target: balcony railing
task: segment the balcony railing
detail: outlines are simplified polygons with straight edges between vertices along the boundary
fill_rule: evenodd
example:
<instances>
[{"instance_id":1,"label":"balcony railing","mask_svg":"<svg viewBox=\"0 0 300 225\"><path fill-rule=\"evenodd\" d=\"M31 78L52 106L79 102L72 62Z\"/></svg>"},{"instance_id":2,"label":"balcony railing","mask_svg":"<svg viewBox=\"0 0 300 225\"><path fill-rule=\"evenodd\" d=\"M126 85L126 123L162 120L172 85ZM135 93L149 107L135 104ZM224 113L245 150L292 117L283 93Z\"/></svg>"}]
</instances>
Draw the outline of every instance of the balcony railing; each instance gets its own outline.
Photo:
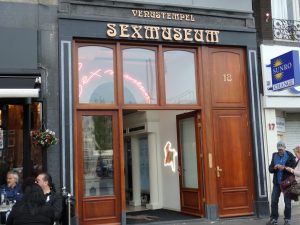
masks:
<instances>
[{"instance_id":1,"label":"balcony railing","mask_svg":"<svg viewBox=\"0 0 300 225\"><path fill-rule=\"evenodd\" d=\"M273 39L278 40L279 40L300 41L300 21L293 20L277 19L273 19Z\"/></svg>"}]
</instances>

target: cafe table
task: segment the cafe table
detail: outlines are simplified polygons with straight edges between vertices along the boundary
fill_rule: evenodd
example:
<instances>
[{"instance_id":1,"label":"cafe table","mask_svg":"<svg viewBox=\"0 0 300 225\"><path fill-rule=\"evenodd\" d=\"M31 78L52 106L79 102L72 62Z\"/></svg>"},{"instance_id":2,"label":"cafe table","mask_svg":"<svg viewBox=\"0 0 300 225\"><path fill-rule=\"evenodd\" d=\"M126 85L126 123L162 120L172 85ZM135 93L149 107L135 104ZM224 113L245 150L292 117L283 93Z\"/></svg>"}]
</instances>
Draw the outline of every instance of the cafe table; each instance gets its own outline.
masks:
<instances>
[{"instance_id":1,"label":"cafe table","mask_svg":"<svg viewBox=\"0 0 300 225\"><path fill-rule=\"evenodd\" d=\"M8 212L10 212L12 208L13 204L0 204L0 214L3 214L1 213L5 214L5 218L7 218L8 214ZM0 224L2 224L1 222L5 222L3 221L1 221L0 220ZM2 218L2 215L1 216Z\"/></svg>"}]
</instances>

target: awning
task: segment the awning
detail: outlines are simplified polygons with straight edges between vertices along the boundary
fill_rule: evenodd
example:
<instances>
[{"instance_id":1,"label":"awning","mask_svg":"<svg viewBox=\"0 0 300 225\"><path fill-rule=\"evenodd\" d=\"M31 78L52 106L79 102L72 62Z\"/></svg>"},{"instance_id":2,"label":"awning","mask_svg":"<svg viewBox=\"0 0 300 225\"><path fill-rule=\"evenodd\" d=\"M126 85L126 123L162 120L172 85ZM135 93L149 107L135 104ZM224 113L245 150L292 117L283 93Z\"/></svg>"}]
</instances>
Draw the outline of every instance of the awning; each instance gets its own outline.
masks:
<instances>
[{"instance_id":1,"label":"awning","mask_svg":"<svg viewBox=\"0 0 300 225\"><path fill-rule=\"evenodd\" d=\"M34 89L0 89L0 98L38 98L39 96L40 89L38 88Z\"/></svg>"},{"instance_id":2,"label":"awning","mask_svg":"<svg viewBox=\"0 0 300 225\"><path fill-rule=\"evenodd\" d=\"M40 84L41 80L39 75L30 75L22 76L0 75L0 98L38 98L40 93Z\"/></svg>"}]
</instances>

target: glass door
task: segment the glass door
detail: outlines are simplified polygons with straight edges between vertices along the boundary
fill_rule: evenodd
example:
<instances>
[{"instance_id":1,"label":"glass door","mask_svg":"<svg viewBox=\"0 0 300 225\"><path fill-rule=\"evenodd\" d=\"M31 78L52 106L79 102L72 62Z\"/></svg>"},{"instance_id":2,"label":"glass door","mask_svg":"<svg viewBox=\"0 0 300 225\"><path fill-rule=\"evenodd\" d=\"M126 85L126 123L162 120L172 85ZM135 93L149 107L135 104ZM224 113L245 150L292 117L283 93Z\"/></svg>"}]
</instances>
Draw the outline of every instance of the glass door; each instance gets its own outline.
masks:
<instances>
[{"instance_id":1,"label":"glass door","mask_svg":"<svg viewBox=\"0 0 300 225\"><path fill-rule=\"evenodd\" d=\"M202 164L200 158L200 150L201 152L200 143L200 126L201 128L200 119L200 114L196 112L182 114L177 116L178 147L179 153L179 169L180 187L181 207L181 211L186 213L195 215L199 216L203 216L203 205L202 201L203 197L202 195L203 189L201 176L202 172Z\"/></svg>"},{"instance_id":2,"label":"glass door","mask_svg":"<svg viewBox=\"0 0 300 225\"><path fill-rule=\"evenodd\" d=\"M116 112L79 112L77 123L78 128L77 151L77 170L78 192L80 216L80 224L100 224L115 223L120 221L120 197L119 164L118 129L117 116Z\"/></svg>"}]
</instances>

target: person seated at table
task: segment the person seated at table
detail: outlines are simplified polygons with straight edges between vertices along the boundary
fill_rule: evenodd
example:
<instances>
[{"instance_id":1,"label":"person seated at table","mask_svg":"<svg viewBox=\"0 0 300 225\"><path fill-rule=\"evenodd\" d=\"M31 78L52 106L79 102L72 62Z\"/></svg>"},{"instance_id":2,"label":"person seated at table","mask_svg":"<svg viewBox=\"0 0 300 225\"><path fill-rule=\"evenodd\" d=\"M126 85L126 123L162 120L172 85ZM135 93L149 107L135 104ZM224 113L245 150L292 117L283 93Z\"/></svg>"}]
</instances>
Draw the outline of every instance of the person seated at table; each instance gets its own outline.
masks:
<instances>
[{"instance_id":1,"label":"person seated at table","mask_svg":"<svg viewBox=\"0 0 300 225\"><path fill-rule=\"evenodd\" d=\"M16 201L20 201L22 198L22 192L21 187L18 182L19 180L19 176L17 172L12 170L10 171L8 171L6 178L6 184L2 185L0 188L1 194L2 196L6 196L6 200L14 202ZM3 202L3 199L1 199L1 202Z\"/></svg>"},{"instance_id":2,"label":"person seated at table","mask_svg":"<svg viewBox=\"0 0 300 225\"><path fill-rule=\"evenodd\" d=\"M21 225L28 224L49 225L53 225L54 221L54 209L50 205L46 204L45 197L43 191L39 185L35 183L30 183L25 186L24 195L22 200L18 202L13 206L12 210L9 214L5 225Z\"/></svg>"}]
</instances>

